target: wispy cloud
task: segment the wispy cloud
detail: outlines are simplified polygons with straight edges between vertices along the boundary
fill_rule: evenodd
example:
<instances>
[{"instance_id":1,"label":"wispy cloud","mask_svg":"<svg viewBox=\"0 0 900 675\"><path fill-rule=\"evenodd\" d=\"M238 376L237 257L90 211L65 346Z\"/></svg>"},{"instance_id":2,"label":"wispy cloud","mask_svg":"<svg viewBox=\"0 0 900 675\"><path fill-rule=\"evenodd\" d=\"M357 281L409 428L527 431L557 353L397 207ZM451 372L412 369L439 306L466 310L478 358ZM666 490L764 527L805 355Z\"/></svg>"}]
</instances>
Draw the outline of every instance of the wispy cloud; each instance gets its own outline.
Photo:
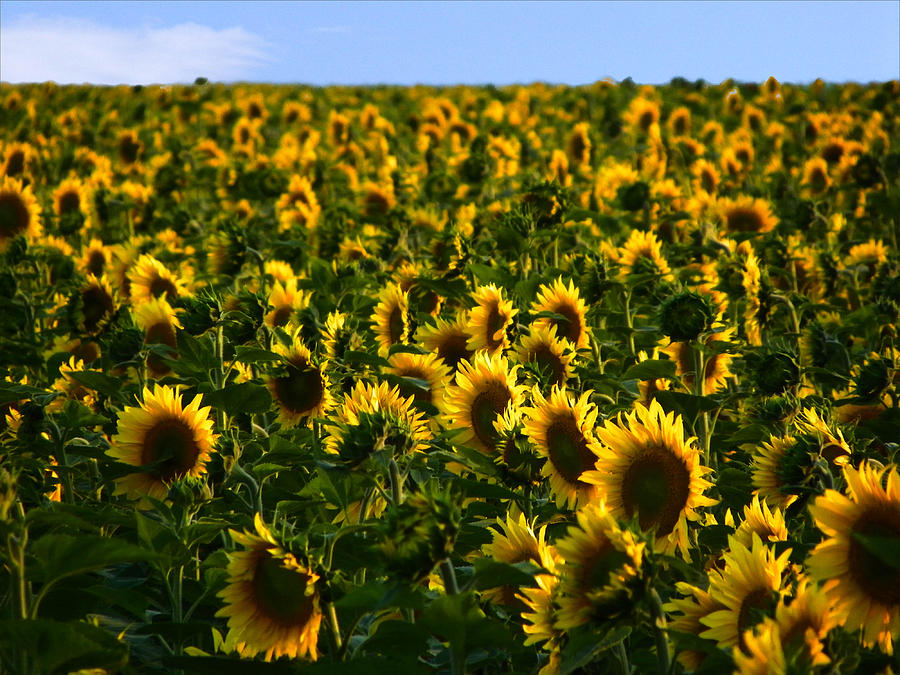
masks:
<instances>
[{"instance_id":1,"label":"wispy cloud","mask_svg":"<svg viewBox=\"0 0 900 675\"><path fill-rule=\"evenodd\" d=\"M319 26L307 28L305 32L313 34L338 34L349 33L351 29L350 26L340 25L336 25L332 26Z\"/></svg>"},{"instance_id":2,"label":"wispy cloud","mask_svg":"<svg viewBox=\"0 0 900 675\"><path fill-rule=\"evenodd\" d=\"M254 68L268 61L265 53L266 43L259 37L239 27L218 30L194 23L186 23L164 28L149 27L119 28L79 19L60 17L39 17L30 15L3 26L0 32L0 79L11 82L35 82L51 80L61 83L136 84L190 82L200 75L218 81L249 79Z\"/></svg>"}]
</instances>

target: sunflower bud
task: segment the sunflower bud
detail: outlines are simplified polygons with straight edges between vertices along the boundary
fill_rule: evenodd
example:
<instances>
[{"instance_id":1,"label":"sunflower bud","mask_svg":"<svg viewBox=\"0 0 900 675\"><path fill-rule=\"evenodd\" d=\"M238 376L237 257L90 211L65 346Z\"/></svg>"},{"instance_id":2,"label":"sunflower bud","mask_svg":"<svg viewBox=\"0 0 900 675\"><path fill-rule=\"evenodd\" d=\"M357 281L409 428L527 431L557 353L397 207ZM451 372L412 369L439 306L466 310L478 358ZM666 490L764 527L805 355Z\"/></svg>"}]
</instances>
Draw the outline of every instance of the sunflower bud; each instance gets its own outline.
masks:
<instances>
[{"instance_id":1,"label":"sunflower bud","mask_svg":"<svg viewBox=\"0 0 900 675\"><path fill-rule=\"evenodd\" d=\"M629 185L620 187L617 194L620 203L623 209L630 211L638 211L644 208L650 197L650 187L645 183L640 181Z\"/></svg>"},{"instance_id":2,"label":"sunflower bud","mask_svg":"<svg viewBox=\"0 0 900 675\"><path fill-rule=\"evenodd\" d=\"M793 355L782 351L774 351L764 355L758 359L753 370L753 384L759 394L768 395L780 394L797 386L800 382L800 369Z\"/></svg>"},{"instance_id":3,"label":"sunflower bud","mask_svg":"<svg viewBox=\"0 0 900 675\"><path fill-rule=\"evenodd\" d=\"M710 330L715 314L715 310L709 298L705 296L692 291L684 291L670 297L664 302L659 311L659 321L662 332L676 342L687 342L697 339L701 334Z\"/></svg>"},{"instance_id":4,"label":"sunflower bud","mask_svg":"<svg viewBox=\"0 0 900 675\"><path fill-rule=\"evenodd\" d=\"M867 361L860 369L855 379L853 390L854 394L860 398L872 401L877 400L885 389L889 387L892 381L892 373L887 361L879 358L875 358Z\"/></svg>"},{"instance_id":5,"label":"sunflower bud","mask_svg":"<svg viewBox=\"0 0 900 675\"><path fill-rule=\"evenodd\" d=\"M197 477L187 475L172 483L169 487L167 498L177 505L189 509L207 502L212 499L212 491L205 476Z\"/></svg>"},{"instance_id":6,"label":"sunflower bud","mask_svg":"<svg viewBox=\"0 0 900 675\"><path fill-rule=\"evenodd\" d=\"M424 492L412 494L403 504L392 506L381 528L382 542L375 547L383 557L390 574L396 574L413 582L418 582L426 578L437 564L448 557L452 550L461 525L461 510L457 498L447 489L443 490L426 486Z\"/></svg>"},{"instance_id":7,"label":"sunflower bud","mask_svg":"<svg viewBox=\"0 0 900 675\"><path fill-rule=\"evenodd\" d=\"M878 163L876 159L871 155L865 154L859 157L852 170L852 176L857 185L862 188L869 188L881 183L882 177Z\"/></svg>"}]
</instances>

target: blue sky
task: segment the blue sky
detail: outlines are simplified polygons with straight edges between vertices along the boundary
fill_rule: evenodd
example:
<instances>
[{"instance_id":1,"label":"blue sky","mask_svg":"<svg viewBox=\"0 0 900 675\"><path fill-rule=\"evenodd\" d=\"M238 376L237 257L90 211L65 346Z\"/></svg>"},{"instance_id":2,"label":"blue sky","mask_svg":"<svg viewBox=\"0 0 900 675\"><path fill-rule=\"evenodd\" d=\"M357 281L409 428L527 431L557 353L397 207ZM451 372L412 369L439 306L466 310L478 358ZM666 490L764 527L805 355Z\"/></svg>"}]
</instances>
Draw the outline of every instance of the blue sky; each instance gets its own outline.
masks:
<instances>
[{"instance_id":1,"label":"blue sky","mask_svg":"<svg viewBox=\"0 0 900 675\"><path fill-rule=\"evenodd\" d=\"M314 84L425 84L545 82L584 84L608 77L647 83L665 83L675 76L718 82L728 77L761 82L771 75L784 82L886 80L900 78L900 3L895 0L852 2L294 2L47 2L3 0L0 4L0 79L8 82L37 81L116 83L189 82L201 75L219 81L298 82Z\"/></svg>"}]
</instances>

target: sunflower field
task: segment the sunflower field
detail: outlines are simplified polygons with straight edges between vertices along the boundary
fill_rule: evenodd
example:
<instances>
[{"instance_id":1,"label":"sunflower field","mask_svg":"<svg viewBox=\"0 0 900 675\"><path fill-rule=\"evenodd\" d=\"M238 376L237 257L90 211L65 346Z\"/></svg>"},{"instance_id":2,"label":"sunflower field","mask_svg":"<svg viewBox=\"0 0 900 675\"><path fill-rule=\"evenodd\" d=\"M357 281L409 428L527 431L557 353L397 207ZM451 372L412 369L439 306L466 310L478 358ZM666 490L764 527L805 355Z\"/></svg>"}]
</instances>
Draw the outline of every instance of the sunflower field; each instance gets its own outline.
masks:
<instances>
[{"instance_id":1,"label":"sunflower field","mask_svg":"<svg viewBox=\"0 0 900 675\"><path fill-rule=\"evenodd\" d=\"M164 87L0 85L0 673L288 673L424 675L431 673L891 673L900 670L900 271L900 83L787 85L675 80L661 87L602 81L585 87L326 87L214 84L200 78L192 85Z\"/></svg>"}]
</instances>

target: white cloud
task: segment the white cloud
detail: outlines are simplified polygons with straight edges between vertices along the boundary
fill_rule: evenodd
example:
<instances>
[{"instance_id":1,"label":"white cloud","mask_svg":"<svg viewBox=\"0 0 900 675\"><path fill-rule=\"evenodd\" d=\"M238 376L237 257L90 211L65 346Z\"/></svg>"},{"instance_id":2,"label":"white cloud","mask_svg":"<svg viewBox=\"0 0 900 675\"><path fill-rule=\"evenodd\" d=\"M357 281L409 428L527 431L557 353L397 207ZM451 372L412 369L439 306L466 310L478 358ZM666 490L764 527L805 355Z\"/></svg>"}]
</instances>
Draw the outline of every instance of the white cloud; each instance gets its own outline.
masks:
<instances>
[{"instance_id":1,"label":"white cloud","mask_svg":"<svg viewBox=\"0 0 900 675\"><path fill-rule=\"evenodd\" d=\"M10 82L38 82L52 80L59 83L136 84L191 82L200 75L215 81L230 81L248 79L253 68L268 61L264 51L266 44L261 38L239 27L218 30L193 23L185 23L166 28L141 27L129 28L112 27L85 20L60 17L47 18L30 15L5 26L0 31L0 79Z\"/></svg>"}]
</instances>

